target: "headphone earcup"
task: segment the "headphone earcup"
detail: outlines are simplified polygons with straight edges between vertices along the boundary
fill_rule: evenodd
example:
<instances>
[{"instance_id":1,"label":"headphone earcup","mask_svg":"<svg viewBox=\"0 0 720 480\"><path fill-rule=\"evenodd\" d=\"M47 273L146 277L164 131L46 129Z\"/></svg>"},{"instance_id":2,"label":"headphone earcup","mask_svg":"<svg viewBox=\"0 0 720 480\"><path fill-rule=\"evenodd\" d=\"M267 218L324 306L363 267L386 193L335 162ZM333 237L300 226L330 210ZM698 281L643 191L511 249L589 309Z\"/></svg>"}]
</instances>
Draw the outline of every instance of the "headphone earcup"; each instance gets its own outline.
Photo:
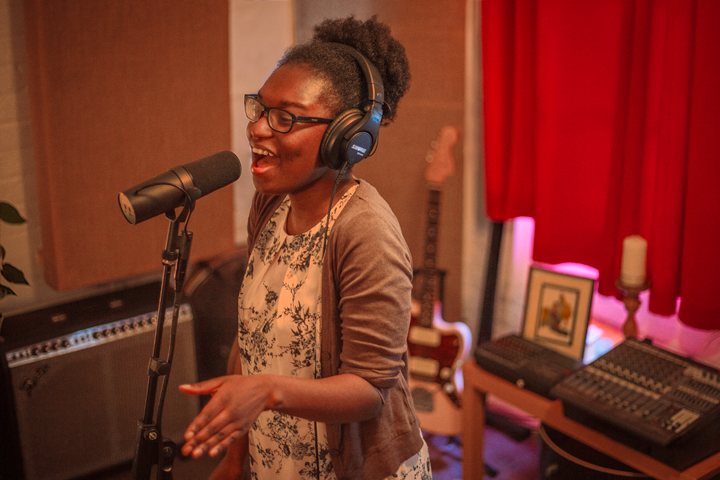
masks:
<instances>
[{"instance_id":1,"label":"headphone earcup","mask_svg":"<svg viewBox=\"0 0 720 480\"><path fill-rule=\"evenodd\" d=\"M364 115L362 111L358 109L351 109L343 112L330 123L324 135L320 145L320 152L321 158L325 165L333 169L340 169L343 164L347 159L347 148L343 146L346 133L356 127L358 122L362 121Z\"/></svg>"}]
</instances>

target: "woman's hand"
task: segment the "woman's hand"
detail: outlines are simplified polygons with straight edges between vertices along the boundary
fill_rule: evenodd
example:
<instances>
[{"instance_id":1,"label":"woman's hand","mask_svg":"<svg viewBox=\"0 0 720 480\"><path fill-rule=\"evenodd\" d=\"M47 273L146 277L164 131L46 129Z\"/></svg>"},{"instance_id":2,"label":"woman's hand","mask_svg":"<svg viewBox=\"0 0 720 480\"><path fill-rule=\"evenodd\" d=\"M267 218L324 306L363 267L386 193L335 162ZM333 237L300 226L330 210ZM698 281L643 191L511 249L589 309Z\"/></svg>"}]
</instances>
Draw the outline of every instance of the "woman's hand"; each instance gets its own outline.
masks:
<instances>
[{"instance_id":1,"label":"woman's hand","mask_svg":"<svg viewBox=\"0 0 720 480\"><path fill-rule=\"evenodd\" d=\"M231 444L245 436L256 419L265 409L271 386L264 376L229 375L190 385L181 385L180 390L185 393L196 395L208 394L212 396L210 400L189 426L184 435L186 442L182 449L183 455L198 458L204 454L214 457L226 450Z\"/></svg>"},{"instance_id":2,"label":"woman's hand","mask_svg":"<svg viewBox=\"0 0 720 480\"><path fill-rule=\"evenodd\" d=\"M302 379L288 376L268 375L242 375L236 374L217 378L191 385L181 385L180 390L185 393L198 395L203 394L213 395L210 400L184 433L186 442L181 453L197 458L207 453L213 457L224 451L235 441L246 436L253 423L264 410L272 410L318 422L331 423L346 423L366 420L377 415L383 404L380 392L364 379L352 374L343 374L321 379Z\"/></svg>"}]
</instances>

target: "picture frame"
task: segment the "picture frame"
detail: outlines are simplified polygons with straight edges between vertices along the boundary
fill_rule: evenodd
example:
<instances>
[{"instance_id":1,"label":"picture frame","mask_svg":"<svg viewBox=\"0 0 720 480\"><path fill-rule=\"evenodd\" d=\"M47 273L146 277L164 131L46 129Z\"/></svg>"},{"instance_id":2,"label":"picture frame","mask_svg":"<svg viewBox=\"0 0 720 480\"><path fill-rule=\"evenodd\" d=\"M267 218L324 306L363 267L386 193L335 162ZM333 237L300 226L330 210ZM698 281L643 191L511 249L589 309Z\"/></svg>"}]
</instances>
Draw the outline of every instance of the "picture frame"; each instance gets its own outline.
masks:
<instances>
[{"instance_id":1,"label":"picture frame","mask_svg":"<svg viewBox=\"0 0 720 480\"><path fill-rule=\"evenodd\" d=\"M526 298L525 317L523 328L523 337L576 360L583 360L595 283L594 279L549 270L532 265L529 272Z\"/></svg>"}]
</instances>

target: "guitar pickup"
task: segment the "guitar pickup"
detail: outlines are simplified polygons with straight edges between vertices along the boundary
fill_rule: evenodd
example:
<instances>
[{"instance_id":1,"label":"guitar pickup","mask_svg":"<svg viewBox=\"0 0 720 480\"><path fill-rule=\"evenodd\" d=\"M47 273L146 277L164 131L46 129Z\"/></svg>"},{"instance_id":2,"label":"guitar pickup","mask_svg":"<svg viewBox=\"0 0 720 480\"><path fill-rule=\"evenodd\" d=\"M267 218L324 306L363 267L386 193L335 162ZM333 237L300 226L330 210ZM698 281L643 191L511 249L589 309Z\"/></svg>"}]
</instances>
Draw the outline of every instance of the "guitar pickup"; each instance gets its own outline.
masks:
<instances>
[{"instance_id":1,"label":"guitar pickup","mask_svg":"<svg viewBox=\"0 0 720 480\"><path fill-rule=\"evenodd\" d=\"M411 343L418 345L426 346L435 348L441 344L442 334L441 332L435 329L427 328L419 326L412 326L410 329L408 338Z\"/></svg>"},{"instance_id":2,"label":"guitar pickup","mask_svg":"<svg viewBox=\"0 0 720 480\"><path fill-rule=\"evenodd\" d=\"M408 370L414 375L432 378L436 377L440 368L440 363L436 360L422 357L410 356L408 360Z\"/></svg>"}]
</instances>

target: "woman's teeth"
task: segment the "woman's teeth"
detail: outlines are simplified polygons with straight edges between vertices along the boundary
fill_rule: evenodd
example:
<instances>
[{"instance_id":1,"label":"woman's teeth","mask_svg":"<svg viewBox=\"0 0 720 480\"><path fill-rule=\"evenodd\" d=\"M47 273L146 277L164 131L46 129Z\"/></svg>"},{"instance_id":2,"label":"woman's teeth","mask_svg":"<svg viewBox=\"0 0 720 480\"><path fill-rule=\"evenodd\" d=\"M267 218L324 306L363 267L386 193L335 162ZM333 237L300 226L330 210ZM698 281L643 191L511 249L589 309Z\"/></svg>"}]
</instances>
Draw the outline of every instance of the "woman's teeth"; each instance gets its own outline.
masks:
<instances>
[{"instance_id":1,"label":"woman's teeth","mask_svg":"<svg viewBox=\"0 0 720 480\"><path fill-rule=\"evenodd\" d=\"M252 147L252 152L260 155L267 156L275 156L270 152L256 147Z\"/></svg>"}]
</instances>

